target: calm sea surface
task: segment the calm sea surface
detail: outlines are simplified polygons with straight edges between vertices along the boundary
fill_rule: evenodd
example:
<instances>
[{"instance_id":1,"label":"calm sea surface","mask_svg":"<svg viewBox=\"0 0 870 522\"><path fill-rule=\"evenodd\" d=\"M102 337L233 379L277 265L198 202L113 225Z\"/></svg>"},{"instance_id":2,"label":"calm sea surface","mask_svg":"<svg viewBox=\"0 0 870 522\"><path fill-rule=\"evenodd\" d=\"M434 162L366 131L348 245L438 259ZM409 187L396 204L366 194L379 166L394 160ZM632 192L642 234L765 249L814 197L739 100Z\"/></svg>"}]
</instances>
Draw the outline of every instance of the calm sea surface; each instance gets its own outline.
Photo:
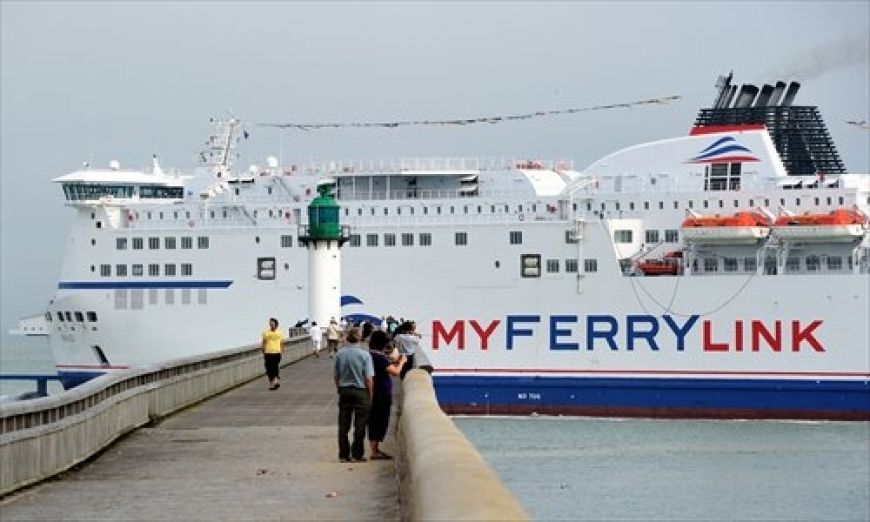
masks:
<instances>
[{"instance_id":1,"label":"calm sea surface","mask_svg":"<svg viewBox=\"0 0 870 522\"><path fill-rule=\"evenodd\" d=\"M0 348L0 374L56 374L55 365L51 351L45 338L24 338L4 336ZM6 381L0 380L0 397L24 392L35 391L36 385L31 381ZM63 390L57 381L52 381L48 383L48 393L57 393Z\"/></svg>"},{"instance_id":2,"label":"calm sea surface","mask_svg":"<svg viewBox=\"0 0 870 522\"><path fill-rule=\"evenodd\" d=\"M457 417L453 419L536 520L807 520L870 521L870 423L742 421L620 420L576 418L485 418Z\"/></svg>"}]
</instances>

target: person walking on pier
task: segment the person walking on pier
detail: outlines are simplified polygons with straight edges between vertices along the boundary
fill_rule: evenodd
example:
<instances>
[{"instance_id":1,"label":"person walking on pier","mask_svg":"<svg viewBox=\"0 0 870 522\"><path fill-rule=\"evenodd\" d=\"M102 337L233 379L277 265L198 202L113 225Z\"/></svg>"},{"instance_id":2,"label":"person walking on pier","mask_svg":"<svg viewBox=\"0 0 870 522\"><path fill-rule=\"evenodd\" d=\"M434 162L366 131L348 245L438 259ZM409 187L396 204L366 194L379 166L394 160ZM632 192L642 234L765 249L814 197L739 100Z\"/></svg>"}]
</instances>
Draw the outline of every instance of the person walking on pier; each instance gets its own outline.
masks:
<instances>
[{"instance_id":1,"label":"person walking on pier","mask_svg":"<svg viewBox=\"0 0 870 522\"><path fill-rule=\"evenodd\" d=\"M415 323L411 321L407 321L402 323L396 330L394 337L395 342L401 355L405 356L406 359L400 373L400 378L404 379L405 375L414 367L414 358L415 354L420 347L419 343L421 335L415 332Z\"/></svg>"},{"instance_id":2,"label":"person walking on pier","mask_svg":"<svg viewBox=\"0 0 870 522\"><path fill-rule=\"evenodd\" d=\"M339 461L344 462L362 462L366 460L364 456L364 445L366 433L366 427L371 407L374 388L374 368L371 354L360 344L361 332L356 327L347 332L348 345L336 354L334 366L334 380L339 396L338 431ZM348 435L351 425L353 419L354 432L352 446L348 440Z\"/></svg>"},{"instance_id":3,"label":"person walking on pier","mask_svg":"<svg viewBox=\"0 0 870 522\"><path fill-rule=\"evenodd\" d=\"M327 349L329 353L329 357L333 358L338 349L338 346L340 338L340 330L334 318L333 317L326 329L327 345Z\"/></svg>"},{"instance_id":4,"label":"person walking on pier","mask_svg":"<svg viewBox=\"0 0 870 522\"><path fill-rule=\"evenodd\" d=\"M309 333L312 343L314 355L319 359L319 352L321 348L323 333L321 329L316 322L312 322L312 323L309 329Z\"/></svg>"},{"instance_id":5,"label":"person walking on pier","mask_svg":"<svg viewBox=\"0 0 870 522\"><path fill-rule=\"evenodd\" d=\"M369 342L369 350L373 361L374 371L374 390L371 409L368 422L368 436L371 447L371 460L384 460L393 458L380 450L380 445L386 435L389 422L392 399L392 377L398 375L405 361L402 355L397 361L392 361L386 352L392 348L388 334L378 329L371 334Z\"/></svg>"},{"instance_id":6,"label":"person walking on pier","mask_svg":"<svg viewBox=\"0 0 870 522\"><path fill-rule=\"evenodd\" d=\"M270 318L268 322L269 328L262 333L262 339L261 346L264 356L264 363L269 384L269 390L275 390L280 387L279 370L283 337L281 332L278 328L279 324L278 320L274 318Z\"/></svg>"}]
</instances>

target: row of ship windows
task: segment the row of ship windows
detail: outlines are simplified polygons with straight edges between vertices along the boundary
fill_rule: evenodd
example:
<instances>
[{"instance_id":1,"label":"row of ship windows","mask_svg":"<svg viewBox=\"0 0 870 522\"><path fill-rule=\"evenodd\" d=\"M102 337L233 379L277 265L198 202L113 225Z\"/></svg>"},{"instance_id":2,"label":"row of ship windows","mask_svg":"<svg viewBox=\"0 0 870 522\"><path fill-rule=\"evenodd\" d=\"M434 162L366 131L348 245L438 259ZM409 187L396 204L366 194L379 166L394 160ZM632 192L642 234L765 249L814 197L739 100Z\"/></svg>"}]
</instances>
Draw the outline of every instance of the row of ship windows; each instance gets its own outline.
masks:
<instances>
[{"instance_id":1,"label":"row of ship windows","mask_svg":"<svg viewBox=\"0 0 870 522\"><path fill-rule=\"evenodd\" d=\"M140 250L144 249L146 238L140 237L126 238L128 237L118 237L116 240L116 250L127 250L130 243L133 250ZM180 239L180 245L181 249L193 249L193 237L188 236L184 236L179 238L173 237L163 237L163 245L165 249L176 249L178 243L177 239ZM161 242L159 237L148 237L147 240L148 249L153 250L160 249ZM200 236L195 239L197 239L197 247L200 249L209 249L209 236ZM96 243L93 239L92 245Z\"/></svg>"},{"instance_id":2,"label":"row of ship windows","mask_svg":"<svg viewBox=\"0 0 870 522\"><path fill-rule=\"evenodd\" d=\"M521 276L525 278L536 278L541 277L542 273L541 269L542 265L541 255L537 254L525 254L520 256ZM557 259L546 259L543 265L547 273L560 273L561 262ZM564 273L577 273L579 264L577 259L564 259ZM589 273L595 273L598 269L597 259L593 258L586 258L584 261L584 272Z\"/></svg>"},{"instance_id":3,"label":"row of ship windows","mask_svg":"<svg viewBox=\"0 0 870 522\"><path fill-rule=\"evenodd\" d=\"M179 265L168 263L163 265L163 276L174 276L179 275L178 267L180 269L180 276L193 276L192 263L183 263ZM129 266L129 275L136 277L140 277L145 275L145 265L141 264L133 264ZM160 264L155 263L147 265L147 276L161 276ZM119 277L124 277L128 276L128 265L124 264L117 264L115 267L115 275ZM100 264L100 276L104 277L108 277L112 276L112 264ZM91 273L96 271L95 265L90 265Z\"/></svg>"},{"instance_id":4,"label":"row of ship windows","mask_svg":"<svg viewBox=\"0 0 870 522\"><path fill-rule=\"evenodd\" d=\"M98 319L96 312L92 311L83 312L79 311L56 311L56 318L58 322L77 322L82 323L86 320L90 323L95 323ZM51 312L45 312L45 318L47 322L52 322L53 320Z\"/></svg>"},{"instance_id":5,"label":"row of ship windows","mask_svg":"<svg viewBox=\"0 0 870 522\"><path fill-rule=\"evenodd\" d=\"M624 210L621 202L613 202L611 208L617 211ZM711 207L713 202L706 199L701 201L702 208L706 209ZM717 199L715 207L721 208L725 207L725 199ZM681 208L681 201L672 201L673 209L678 210ZM763 207L769 207L771 202L770 198L765 198L758 203L763 202ZM747 199L747 207L754 207L756 204L756 199ZM650 201L644 201L642 205L643 210L649 210L651 205ZM685 205L690 209L696 208L693 200L688 200ZM608 210L608 204L603 201L600 205L600 211L604 211ZM801 206L802 202L802 198L798 197L794 199L794 206ZM636 206L635 202L628 202L628 210L636 210ZM827 206L833 205L833 198L829 196L825 198ZM821 197L813 197L815 206L821 205ZM662 211L665 207L665 201L658 201L658 209ZM586 205L586 211L592 211L594 206L592 202L588 202ZM779 205L784 206L788 203L786 198L779 198ZM837 197L837 202L840 206L844 204L844 196ZM734 208L740 208L740 200L734 199L733 204ZM577 205L575 202L572 209L577 210ZM598 213L598 209L593 210Z\"/></svg>"},{"instance_id":6,"label":"row of ship windows","mask_svg":"<svg viewBox=\"0 0 870 522\"><path fill-rule=\"evenodd\" d=\"M140 289L116 289L114 296L114 308L118 310L124 310L128 309L137 310L143 309L145 304L145 294L146 290ZM192 304L193 297L193 289L179 289L179 300L181 305L188 305ZM164 296L163 301L165 305L176 305L176 289L162 289ZM147 289L148 299L148 305L159 305L159 289ZM207 289L202 288L196 289L197 295L197 304L202 305L207 305Z\"/></svg>"},{"instance_id":7,"label":"row of ship windows","mask_svg":"<svg viewBox=\"0 0 870 522\"><path fill-rule=\"evenodd\" d=\"M506 204L504 205L489 205L489 210L493 215L503 209L504 213L510 213L510 206ZM407 210L410 215L414 215L416 211L416 207L412 206L398 206L394 208L396 215L403 215L403 209ZM526 208L532 212L537 212L537 204L533 204L526 206L520 203L517 207L517 212L522 213ZM462 214L470 214L469 209L475 210L475 205L462 205ZM434 206L434 212L437 216L445 212L441 206ZM457 214L457 207L450 205L447 209L449 214ZM385 216L389 216L391 207L382 207L381 213ZM480 214L484 213L484 205L476 205L476 212ZM363 216L365 210L361 207L357 207L356 212L357 216ZM422 205L421 210L424 215L429 215L429 207ZM370 207L369 212L372 217L378 213L376 207ZM349 217L351 209L346 207L344 209L344 215ZM547 209L552 212L556 210L555 205L547 205ZM575 202L573 210L577 210L577 205Z\"/></svg>"},{"instance_id":8,"label":"row of ship windows","mask_svg":"<svg viewBox=\"0 0 870 522\"><path fill-rule=\"evenodd\" d=\"M816 272L824 270L831 271L838 271L843 270L844 266L843 258L839 256L828 256L810 255L803 258L792 255L786 259L785 272L799 272L802 268L809 272ZM694 260L692 269L697 270L701 266L704 272L714 273L719 271L728 272L739 272L742 265L742 270L746 272L754 272L757 268L757 260L754 256L740 259L731 257L720 258L716 257L709 257L703 259L699 266L698 260ZM764 261L764 273L769 274L775 274L777 269L775 259L769 258ZM847 256L845 265L850 269L852 268L852 258Z\"/></svg>"}]
</instances>

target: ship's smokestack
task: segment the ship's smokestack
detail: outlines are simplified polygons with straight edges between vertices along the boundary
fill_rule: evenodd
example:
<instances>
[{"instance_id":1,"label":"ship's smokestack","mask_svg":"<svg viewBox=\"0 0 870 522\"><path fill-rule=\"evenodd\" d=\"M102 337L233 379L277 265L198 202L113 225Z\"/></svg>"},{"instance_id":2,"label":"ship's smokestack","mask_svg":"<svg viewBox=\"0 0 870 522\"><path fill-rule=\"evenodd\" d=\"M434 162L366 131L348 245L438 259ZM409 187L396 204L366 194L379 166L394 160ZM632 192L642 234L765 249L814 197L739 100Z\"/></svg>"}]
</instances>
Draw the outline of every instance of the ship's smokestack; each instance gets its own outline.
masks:
<instances>
[{"instance_id":1,"label":"ship's smokestack","mask_svg":"<svg viewBox=\"0 0 870 522\"><path fill-rule=\"evenodd\" d=\"M758 92L758 88L756 86L749 84L742 84L735 106L735 108L747 108L751 106L753 101L755 97Z\"/></svg>"},{"instance_id":2,"label":"ship's smokestack","mask_svg":"<svg viewBox=\"0 0 870 522\"><path fill-rule=\"evenodd\" d=\"M799 83L794 81L789 84L788 88L785 92L785 94L781 103L782 106L791 106L798 91L800 87Z\"/></svg>"},{"instance_id":3,"label":"ship's smokestack","mask_svg":"<svg viewBox=\"0 0 870 522\"><path fill-rule=\"evenodd\" d=\"M768 102L768 106L777 106L780 102L780 100L786 87L785 83L781 81L777 81L772 94Z\"/></svg>"},{"instance_id":4,"label":"ship's smokestack","mask_svg":"<svg viewBox=\"0 0 870 522\"><path fill-rule=\"evenodd\" d=\"M764 84L755 102L755 108L763 108L768 106L769 100L774 90L774 87L768 84Z\"/></svg>"},{"instance_id":5,"label":"ship's smokestack","mask_svg":"<svg viewBox=\"0 0 870 522\"><path fill-rule=\"evenodd\" d=\"M724 105L724 108L728 108L730 107L735 96L737 91L737 86L735 85L730 87L728 95Z\"/></svg>"}]
</instances>

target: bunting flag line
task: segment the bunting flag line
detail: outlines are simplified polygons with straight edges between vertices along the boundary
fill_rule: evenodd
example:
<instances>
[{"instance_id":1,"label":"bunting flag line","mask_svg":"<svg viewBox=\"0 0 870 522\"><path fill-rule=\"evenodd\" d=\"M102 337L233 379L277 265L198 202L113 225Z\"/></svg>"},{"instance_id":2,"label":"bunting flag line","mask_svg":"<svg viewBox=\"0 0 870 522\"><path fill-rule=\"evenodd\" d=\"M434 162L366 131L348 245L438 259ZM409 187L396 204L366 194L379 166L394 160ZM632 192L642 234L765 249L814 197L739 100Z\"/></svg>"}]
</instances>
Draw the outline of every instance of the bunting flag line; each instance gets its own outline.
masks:
<instances>
[{"instance_id":1,"label":"bunting flag line","mask_svg":"<svg viewBox=\"0 0 870 522\"><path fill-rule=\"evenodd\" d=\"M617 109L628 109L650 105L662 105L681 99L682 95L672 95L670 96L613 104L543 111L521 114L455 119L411 120L387 122L343 122L321 123L257 123L255 126L308 131L312 130L350 128L395 128L403 126L441 126L452 125L461 126L479 124L497 124L509 121L527 120L535 118Z\"/></svg>"}]
</instances>

